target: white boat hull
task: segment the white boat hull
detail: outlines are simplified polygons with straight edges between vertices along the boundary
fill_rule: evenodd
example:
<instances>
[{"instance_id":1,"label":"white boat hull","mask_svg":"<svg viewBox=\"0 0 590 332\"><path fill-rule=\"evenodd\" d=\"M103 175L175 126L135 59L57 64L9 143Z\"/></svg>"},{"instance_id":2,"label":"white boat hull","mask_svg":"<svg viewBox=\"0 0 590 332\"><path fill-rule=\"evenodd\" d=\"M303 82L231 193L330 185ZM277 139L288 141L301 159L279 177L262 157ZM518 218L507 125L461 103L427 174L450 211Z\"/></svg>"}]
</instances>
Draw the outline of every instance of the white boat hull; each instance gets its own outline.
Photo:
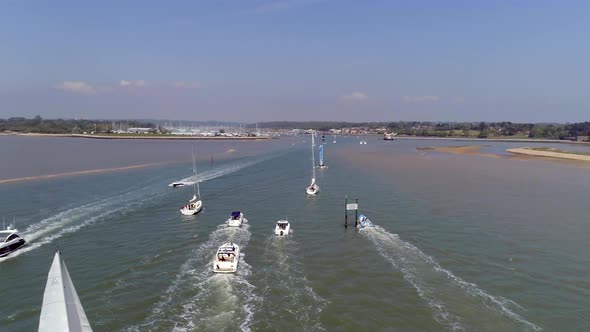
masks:
<instances>
[{"instance_id":1,"label":"white boat hull","mask_svg":"<svg viewBox=\"0 0 590 332\"><path fill-rule=\"evenodd\" d=\"M311 186L307 187L306 191L308 195L315 196L319 191L319 186L316 184L315 186Z\"/></svg>"},{"instance_id":2,"label":"white boat hull","mask_svg":"<svg viewBox=\"0 0 590 332\"><path fill-rule=\"evenodd\" d=\"M243 213L240 213L239 218L233 219L231 216L226 222L229 227L241 227L244 221L244 218Z\"/></svg>"},{"instance_id":3,"label":"white boat hull","mask_svg":"<svg viewBox=\"0 0 590 332\"><path fill-rule=\"evenodd\" d=\"M214 258L213 263L213 273L236 273L239 263L240 255L240 249L238 245L231 243L224 243L218 250Z\"/></svg>"},{"instance_id":4,"label":"white boat hull","mask_svg":"<svg viewBox=\"0 0 590 332\"><path fill-rule=\"evenodd\" d=\"M228 226L231 227L238 227L242 226L243 222L243 218L241 218L236 220L228 219L227 222Z\"/></svg>"},{"instance_id":5,"label":"white boat hull","mask_svg":"<svg viewBox=\"0 0 590 332\"><path fill-rule=\"evenodd\" d=\"M181 214L184 215L194 215L200 212L202 208L202 202L203 201L199 200L198 201L191 203L188 204L184 206L180 209Z\"/></svg>"},{"instance_id":6,"label":"white boat hull","mask_svg":"<svg viewBox=\"0 0 590 332\"><path fill-rule=\"evenodd\" d=\"M281 225L277 223L277 224L275 227L275 235L278 236L285 236L289 235L290 231L290 224L288 223L283 227L281 227Z\"/></svg>"}]
</instances>

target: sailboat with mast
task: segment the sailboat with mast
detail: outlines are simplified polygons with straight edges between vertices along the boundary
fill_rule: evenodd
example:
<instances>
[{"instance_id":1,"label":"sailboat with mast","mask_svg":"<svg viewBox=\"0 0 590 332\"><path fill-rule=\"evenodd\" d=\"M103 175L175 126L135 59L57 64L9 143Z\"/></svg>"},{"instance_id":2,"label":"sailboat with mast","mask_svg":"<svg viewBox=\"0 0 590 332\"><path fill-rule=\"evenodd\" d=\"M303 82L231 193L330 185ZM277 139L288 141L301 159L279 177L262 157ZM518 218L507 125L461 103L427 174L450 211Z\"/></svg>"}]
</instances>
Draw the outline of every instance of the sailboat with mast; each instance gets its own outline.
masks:
<instances>
[{"instance_id":1,"label":"sailboat with mast","mask_svg":"<svg viewBox=\"0 0 590 332\"><path fill-rule=\"evenodd\" d=\"M195 161L194 147L193 149L192 157L193 159L193 176L195 180L193 184L193 196L186 205L182 206L180 210L181 214L186 215L194 215L201 211L202 207L201 192L200 194L199 180L197 176L196 159Z\"/></svg>"},{"instance_id":2,"label":"sailboat with mast","mask_svg":"<svg viewBox=\"0 0 590 332\"><path fill-rule=\"evenodd\" d=\"M62 260L59 251L57 251L48 274L40 315L38 331L43 332L65 331L92 332L92 329L83 308L71 278L65 264Z\"/></svg>"},{"instance_id":3,"label":"sailboat with mast","mask_svg":"<svg viewBox=\"0 0 590 332\"><path fill-rule=\"evenodd\" d=\"M317 168L322 169L324 169L328 167L328 166L324 164L323 152L324 150L324 144L321 144L319 147L319 164L317 167Z\"/></svg>"},{"instance_id":4,"label":"sailboat with mast","mask_svg":"<svg viewBox=\"0 0 590 332\"><path fill-rule=\"evenodd\" d=\"M311 138L312 170L312 178L311 183L306 189L307 194L313 196L315 196L319 191L319 186L316 182L315 165L315 153L314 149L315 145L314 137L315 135L315 131L312 131L311 136L312 140Z\"/></svg>"}]
</instances>

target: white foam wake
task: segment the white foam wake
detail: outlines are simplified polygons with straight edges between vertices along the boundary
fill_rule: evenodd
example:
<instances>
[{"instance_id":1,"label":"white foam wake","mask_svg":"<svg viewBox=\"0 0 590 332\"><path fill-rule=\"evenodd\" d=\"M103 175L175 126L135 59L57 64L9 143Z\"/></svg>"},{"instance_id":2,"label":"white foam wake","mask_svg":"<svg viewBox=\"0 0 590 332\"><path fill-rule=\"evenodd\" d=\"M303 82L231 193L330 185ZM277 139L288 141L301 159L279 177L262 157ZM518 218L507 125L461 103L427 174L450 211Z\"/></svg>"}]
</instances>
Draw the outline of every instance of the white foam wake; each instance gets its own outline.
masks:
<instances>
[{"instance_id":1,"label":"white foam wake","mask_svg":"<svg viewBox=\"0 0 590 332\"><path fill-rule=\"evenodd\" d=\"M6 257L0 259L0 262L16 257L50 243L66 234L73 233L86 226L90 225L111 215L118 213L122 213L137 206L137 203L143 204L147 202L143 197L142 193L150 192L150 189L157 190L157 186L146 187L136 191L132 191L100 200L77 207L66 210L28 226L21 234L27 242L26 246ZM146 195L148 201L159 196L157 192Z\"/></svg>"},{"instance_id":2,"label":"white foam wake","mask_svg":"<svg viewBox=\"0 0 590 332\"><path fill-rule=\"evenodd\" d=\"M298 259L298 245L293 236L291 230L291 235L287 237L278 237L273 234L266 241L265 253L264 253L260 279L264 286L261 290L261 294L277 299L282 299L279 307L274 300L263 302L260 311L263 315L260 320L255 322L255 330L279 330L286 329L310 331L326 330L322 327L320 317L321 313L328 303L314 291L306 277L303 265ZM278 325L287 323L283 326Z\"/></svg>"},{"instance_id":3,"label":"white foam wake","mask_svg":"<svg viewBox=\"0 0 590 332\"><path fill-rule=\"evenodd\" d=\"M194 185L197 181L200 183L221 177L222 176L227 175L259 163L269 158L270 157L261 158L250 160L241 160L232 162L228 164L225 164L217 168L211 169L198 174L197 177L191 176L173 182L168 185L170 186L174 183L182 183L185 185Z\"/></svg>"},{"instance_id":4,"label":"white foam wake","mask_svg":"<svg viewBox=\"0 0 590 332\"><path fill-rule=\"evenodd\" d=\"M513 323L505 322L505 325L518 325L520 329L536 331L542 330L540 327L528 321L514 310L525 310L516 303L506 298L491 295L479 288L476 284L467 282L442 267L431 257L412 244L399 238L398 234L393 234L380 227L360 229L360 233L367 237L375 246L380 254L396 268L402 272L404 279L410 283L416 290L419 296L425 300L434 313L434 319L454 331L461 331L474 328L477 323L487 324L486 328L494 325L499 329L501 316L509 318ZM472 314L472 317L465 317Z\"/></svg>"},{"instance_id":5,"label":"white foam wake","mask_svg":"<svg viewBox=\"0 0 590 332\"><path fill-rule=\"evenodd\" d=\"M250 238L249 225L244 223L240 228L234 227L220 226L210 234L209 239L192 251L190 257L181 267L173 282L166 291L159 302L154 305L151 315L141 325L129 327L128 331L160 330L162 329L178 331L197 330L236 330L249 331L255 310L261 300L254 292L254 287L247 279L251 274L251 267L245 260L244 250ZM212 260L219 245L230 240L239 245L241 253L238 271L234 274L213 274L212 269Z\"/></svg>"}]
</instances>

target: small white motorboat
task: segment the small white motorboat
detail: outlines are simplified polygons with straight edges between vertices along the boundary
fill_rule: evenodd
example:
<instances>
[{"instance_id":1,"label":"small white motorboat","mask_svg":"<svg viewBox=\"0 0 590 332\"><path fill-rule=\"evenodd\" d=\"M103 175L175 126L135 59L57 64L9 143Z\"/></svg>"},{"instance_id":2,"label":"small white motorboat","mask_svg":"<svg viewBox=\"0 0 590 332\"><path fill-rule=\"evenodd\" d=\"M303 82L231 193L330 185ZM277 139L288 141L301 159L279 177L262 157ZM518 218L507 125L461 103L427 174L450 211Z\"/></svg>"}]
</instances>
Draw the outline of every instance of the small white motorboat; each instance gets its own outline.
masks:
<instances>
[{"instance_id":1,"label":"small white motorboat","mask_svg":"<svg viewBox=\"0 0 590 332\"><path fill-rule=\"evenodd\" d=\"M227 242L219 247L215 256L213 264L213 272L218 273L232 273L236 272L238 267L240 250L238 245L231 242Z\"/></svg>"},{"instance_id":2,"label":"small white motorboat","mask_svg":"<svg viewBox=\"0 0 590 332\"><path fill-rule=\"evenodd\" d=\"M244 219L243 215L244 214L239 211L233 211L230 216L230 217L227 221L228 226L233 227L240 227L242 224Z\"/></svg>"},{"instance_id":3,"label":"small white motorboat","mask_svg":"<svg viewBox=\"0 0 590 332\"><path fill-rule=\"evenodd\" d=\"M17 229L13 225L9 225L6 229L0 231L0 257L4 257L15 251L19 249L27 243L19 234Z\"/></svg>"},{"instance_id":4,"label":"small white motorboat","mask_svg":"<svg viewBox=\"0 0 590 332\"><path fill-rule=\"evenodd\" d=\"M275 235L280 236L285 236L289 235L290 229L290 225L288 221L286 220L278 220L275 227Z\"/></svg>"},{"instance_id":5,"label":"small white motorboat","mask_svg":"<svg viewBox=\"0 0 590 332\"><path fill-rule=\"evenodd\" d=\"M181 187L185 186L185 183L183 182L172 182L174 183L170 183L169 186L172 187L176 188L177 187Z\"/></svg>"},{"instance_id":6,"label":"small white motorboat","mask_svg":"<svg viewBox=\"0 0 590 332\"><path fill-rule=\"evenodd\" d=\"M358 222L357 227L360 228L365 228L374 227L374 225L372 223L364 214L360 214L358 218Z\"/></svg>"}]
</instances>

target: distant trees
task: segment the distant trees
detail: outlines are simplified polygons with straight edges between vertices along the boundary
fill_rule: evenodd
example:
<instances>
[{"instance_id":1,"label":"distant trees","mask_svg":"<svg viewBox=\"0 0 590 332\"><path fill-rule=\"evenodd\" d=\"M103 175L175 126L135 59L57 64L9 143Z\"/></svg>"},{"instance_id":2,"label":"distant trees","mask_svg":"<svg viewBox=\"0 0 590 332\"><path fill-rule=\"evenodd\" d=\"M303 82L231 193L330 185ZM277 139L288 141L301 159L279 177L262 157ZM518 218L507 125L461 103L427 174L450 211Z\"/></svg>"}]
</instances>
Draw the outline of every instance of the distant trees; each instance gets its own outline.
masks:
<instances>
[{"instance_id":1,"label":"distant trees","mask_svg":"<svg viewBox=\"0 0 590 332\"><path fill-rule=\"evenodd\" d=\"M86 120L64 119L44 119L38 115L31 119L27 119L23 117L15 117L7 119L0 119L0 132L42 133L61 134L91 132L111 132L111 121L103 120ZM125 121L126 126L130 127L157 128L153 123L138 121Z\"/></svg>"}]
</instances>

